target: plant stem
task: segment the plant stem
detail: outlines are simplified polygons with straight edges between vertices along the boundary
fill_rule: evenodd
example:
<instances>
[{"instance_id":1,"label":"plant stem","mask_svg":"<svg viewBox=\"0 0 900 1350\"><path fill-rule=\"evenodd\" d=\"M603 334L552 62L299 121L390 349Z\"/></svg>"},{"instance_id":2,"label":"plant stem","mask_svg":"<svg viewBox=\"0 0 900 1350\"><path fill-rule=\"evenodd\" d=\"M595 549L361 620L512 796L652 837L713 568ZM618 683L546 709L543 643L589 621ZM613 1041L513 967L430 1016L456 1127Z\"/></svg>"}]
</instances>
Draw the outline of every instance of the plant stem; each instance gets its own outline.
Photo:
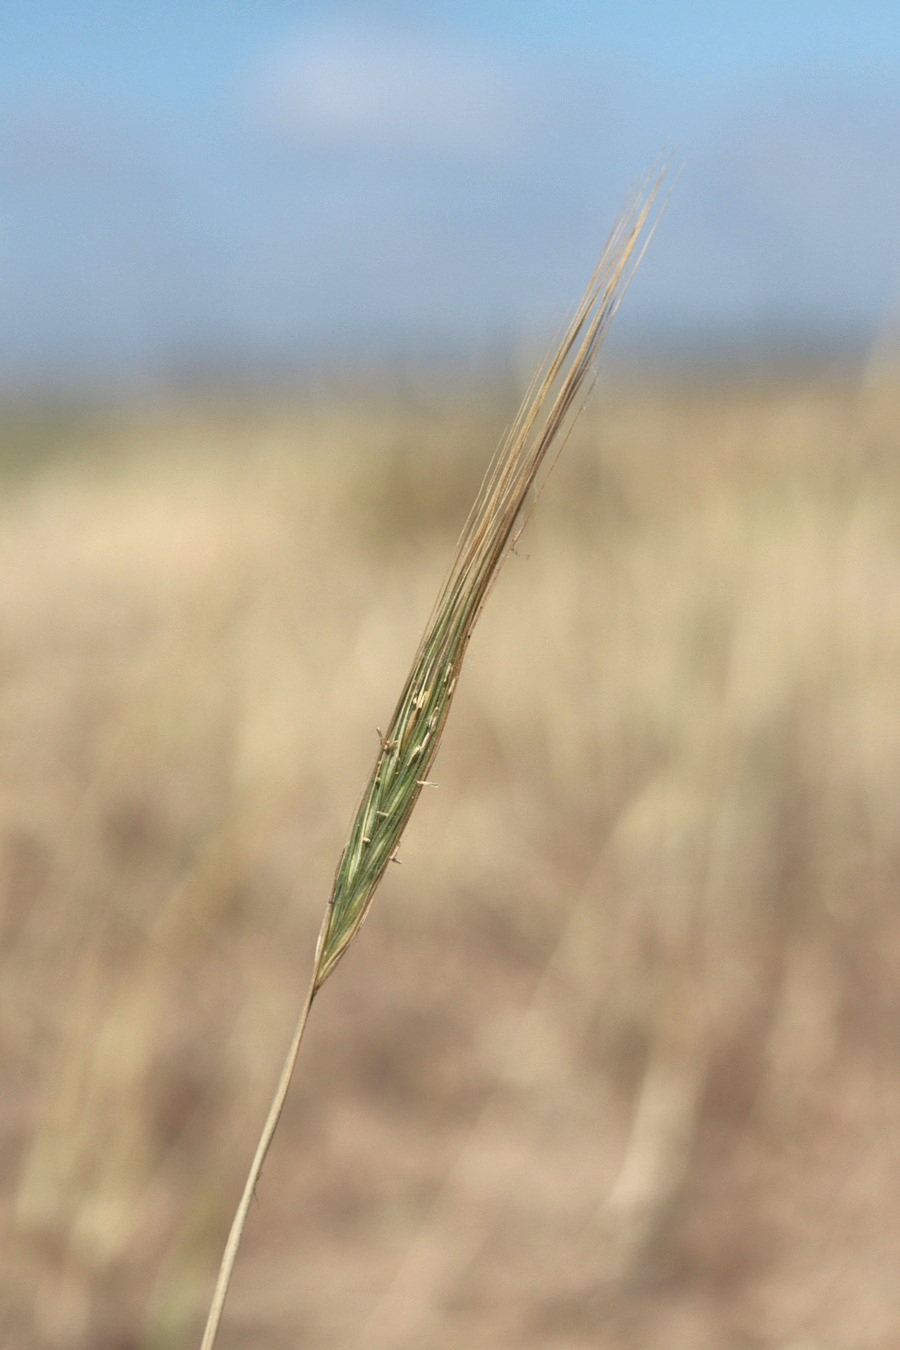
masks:
<instances>
[{"instance_id":1,"label":"plant stem","mask_svg":"<svg viewBox=\"0 0 900 1350\"><path fill-rule=\"evenodd\" d=\"M318 954L307 993L280 1076L275 1094L267 1115L232 1224L221 1262L200 1350L212 1350L216 1338L245 1224L264 1162L283 1111L310 1011L317 988L320 962Z\"/></svg>"}]
</instances>

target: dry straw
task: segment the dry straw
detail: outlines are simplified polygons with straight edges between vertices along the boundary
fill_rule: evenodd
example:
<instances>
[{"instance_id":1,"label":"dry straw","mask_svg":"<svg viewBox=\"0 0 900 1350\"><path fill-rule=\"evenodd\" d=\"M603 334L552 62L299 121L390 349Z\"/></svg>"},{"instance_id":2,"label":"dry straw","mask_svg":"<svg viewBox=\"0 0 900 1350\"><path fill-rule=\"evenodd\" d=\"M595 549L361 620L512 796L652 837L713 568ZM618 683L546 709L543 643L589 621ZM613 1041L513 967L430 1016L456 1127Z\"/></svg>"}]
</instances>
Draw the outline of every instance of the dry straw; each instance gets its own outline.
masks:
<instances>
[{"instance_id":1,"label":"dry straw","mask_svg":"<svg viewBox=\"0 0 900 1350\"><path fill-rule=\"evenodd\" d=\"M520 537L574 418L583 407L593 382L595 357L652 231L654 210L667 165L652 173L632 194L613 229L580 302L558 342L533 379L516 419L494 458L470 514L387 731L380 734L380 750L344 846L318 940L308 992L240 1200L225 1249L201 1347L212 1350L248 1211L286 1098L312 1002L363 924L378 886L395 853L437 753L471 634L503 561Z\"/></svg>"}]
</instances>

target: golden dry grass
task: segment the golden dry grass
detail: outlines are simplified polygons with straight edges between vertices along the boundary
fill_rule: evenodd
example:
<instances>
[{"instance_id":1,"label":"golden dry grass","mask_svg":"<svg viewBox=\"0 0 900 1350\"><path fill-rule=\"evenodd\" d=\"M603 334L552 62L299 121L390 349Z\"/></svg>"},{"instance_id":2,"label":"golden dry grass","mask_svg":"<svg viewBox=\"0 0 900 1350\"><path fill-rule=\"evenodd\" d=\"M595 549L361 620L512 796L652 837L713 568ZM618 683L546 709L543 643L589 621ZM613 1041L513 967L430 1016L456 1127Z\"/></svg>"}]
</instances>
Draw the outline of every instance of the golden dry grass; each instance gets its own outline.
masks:
<instances>
[{"instance_id":1,"label":"golden dry grass","mask_svg":"<svg viewBox=\"0 0 900 1350\"><path fill-rule=\"evenodd\" d=\"M900 1334L896 1268L898 1125L900 670L900 399L884 381L608 391L589 409L471 648L451 729L377 911L324 996L250 1225L220 1346L575 1348L894 1347ZM225 1228L294 1015L346 825L489 450L510 409L473 399L154 409L50 429L49 449L7 469L0 506L0 811L4 961L3 1210L0 1341L11 1350L149 1350L194 1345Z\"/></svg>"},{"instance_id":2,"label":"golden dry grass","mask_svg":"<svg viewBox=\"0 0 900 1350\"><path fill-rule=\"evenodd\" d=\"M461 534L454 557L422 635L408 675L385 733L378 730L379 750L342 850L316 946L309 985L235 1213L223 1253L200 1349L213 1350L239 1247L267 1155L281 1118L315 996L361 928L389 863L399 863L399 844L423 789L437 785L427 777L439 747L474 629L503 564L517 544L540 495L553 460L557 459L596 379L595 363L602 343L640 254L638 250L666 169L636 192L617 220L572 317L532 381L513 424L491 462Z\"/></svg>"}]
</instances>

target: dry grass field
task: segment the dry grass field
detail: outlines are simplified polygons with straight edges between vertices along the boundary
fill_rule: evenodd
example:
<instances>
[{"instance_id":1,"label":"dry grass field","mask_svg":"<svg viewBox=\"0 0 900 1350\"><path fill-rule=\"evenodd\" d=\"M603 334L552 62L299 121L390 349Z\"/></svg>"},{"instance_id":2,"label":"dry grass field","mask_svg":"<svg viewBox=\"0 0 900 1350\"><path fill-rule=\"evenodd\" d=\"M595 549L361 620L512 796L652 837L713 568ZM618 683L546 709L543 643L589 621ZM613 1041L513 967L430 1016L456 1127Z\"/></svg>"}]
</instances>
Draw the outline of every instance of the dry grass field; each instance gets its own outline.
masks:
<instances>
[{"instance_id":1,"label":"dry grass field","mask_svg":"<svg viewBox=\"0 0 900 1350\"><path fill-rule=\"evenodd\" d=\"M900 1324L900 384L889 370L863 380L796 378L747 385L603 386L575 431L517 555L509 560L474 640L436 770L362 934L316 1004L291 1098L259 1189L221 1333L221 1350L896 1350ZM7 1350L183 1350L196 1344L227 1227L308 979L315 936L348 824L477 484L516 400L482 395L138 407L91 417L5 417L0 490L0 858L3 1012L0 1344Z\"/></svg>"}]
</instances>

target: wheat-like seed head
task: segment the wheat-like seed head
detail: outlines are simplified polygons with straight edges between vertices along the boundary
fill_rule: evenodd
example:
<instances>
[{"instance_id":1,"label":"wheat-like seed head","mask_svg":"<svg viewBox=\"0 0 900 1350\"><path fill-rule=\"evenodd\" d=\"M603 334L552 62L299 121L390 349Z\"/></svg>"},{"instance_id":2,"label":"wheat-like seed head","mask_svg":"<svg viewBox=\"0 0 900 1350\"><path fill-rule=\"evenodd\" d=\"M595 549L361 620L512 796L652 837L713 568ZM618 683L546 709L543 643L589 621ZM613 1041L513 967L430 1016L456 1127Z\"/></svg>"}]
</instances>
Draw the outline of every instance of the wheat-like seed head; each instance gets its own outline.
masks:
<instances>
[{"instance_id":1,"label":"wheat-like seed head","mask_svg":"<svg viewBox=\"0 0 900 1350\"><path fill-rule=\"evenodd\" d=\"M442 588L386 733L340 860L317 951L314 984L318 989L334 968L363 923L379 883L398 846L438 748L471 635L488 594L512 543L518 539L530 513L526 504L544 469L548 472L565 441L564 433L584 404L593 377L594 362L610 322L649 237L649 229L639 252L634 253L658 196L667 165L638 187L614 227L587 287L562 337L534 378L511 429L492 462L458 544L457 553ZM557 450L551 462L547 455L554 443Z\"/></svg>"},{"instance_id":2,"label":"wheat-like seed head","mask_svg":"<svg viewBox=\"0 0 900 1350\"><path fill-rule=\"evenodd\" d=\"M491 465L462 534L453 563L440 592L358 808L338 868L319 937L307 995L226 1243L200 1350L212 1350L255 1187L284 1106L313 999L363 923L380 880L393 857L436 754L473 629L507 551L523 529L537 496L525 507L543 469L553 467L547 456L554 444L559 455L572 414L583 407L597 352L642 250L634 252L653 209L666 171L665 165L636 190L616 224L571 321L530 386L518 416Z\"/></svg>"}]
</instances>

